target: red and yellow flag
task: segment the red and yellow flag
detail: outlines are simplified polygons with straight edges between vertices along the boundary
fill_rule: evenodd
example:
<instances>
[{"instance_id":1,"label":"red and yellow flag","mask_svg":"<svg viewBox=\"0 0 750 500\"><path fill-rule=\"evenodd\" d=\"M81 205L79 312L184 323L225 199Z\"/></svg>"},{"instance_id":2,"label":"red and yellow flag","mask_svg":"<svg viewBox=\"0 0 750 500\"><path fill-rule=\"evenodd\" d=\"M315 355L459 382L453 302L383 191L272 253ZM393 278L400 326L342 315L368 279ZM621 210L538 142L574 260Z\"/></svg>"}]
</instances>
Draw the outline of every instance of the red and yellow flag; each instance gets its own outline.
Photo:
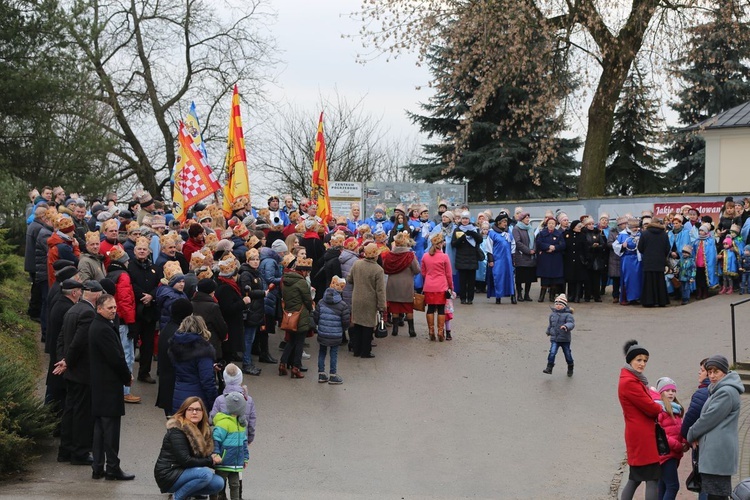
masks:
<instances>
[{"instance_id":1,"label":"red and yellow flag","mask_svg":"<svg viewBox=\"0 0 750 500\"><path fill-rule=\"evenodd\" d=\"M185 125L180 120L178 138L179 146L174 179L175 179L173 195L174 209L174 216L181 222L185 222L187 210L193 205L221 188L216 178L204 158L199 147Z\"/></svg>"},{"instance_id":2,"label":"red and yellow flag","mask_svg":"<svg viewBox=\"0 0 750 500\"><path fill-rule=\"evenodd\" d=\"M234 85L228 135L227 150L225 161L226 180L223 192L223 210L225 217L230 218L232 211L231 206L235 199L243 196L250 200L249 182L246 161L246 154L240 107L240 98L237 85Z\"/></svg>"},{"instance_id":3,"label":"red and yellow flag","mask_svg":"<svg viewBox=\"0 0 750 500\"><path fill-rule=\"evenodd\" d=\"M318 205L317 216L321 218L323 222L328 222L332 216L330 201L328 194L328 171L326 155L326 149L323 128L323 112L321 112L317 131L313 166L311 199Z\"/></svg>"}]
</instances>

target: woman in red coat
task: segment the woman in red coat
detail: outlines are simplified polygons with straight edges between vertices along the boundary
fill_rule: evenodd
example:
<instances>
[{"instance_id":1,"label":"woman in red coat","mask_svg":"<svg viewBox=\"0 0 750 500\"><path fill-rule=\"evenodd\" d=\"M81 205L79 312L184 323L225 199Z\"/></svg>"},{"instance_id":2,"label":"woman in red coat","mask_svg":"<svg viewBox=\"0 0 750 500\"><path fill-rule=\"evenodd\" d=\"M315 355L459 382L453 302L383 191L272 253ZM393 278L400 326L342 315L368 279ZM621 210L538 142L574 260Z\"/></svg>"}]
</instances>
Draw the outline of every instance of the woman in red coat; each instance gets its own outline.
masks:
<instances>
[{"instance_id":1,"label":"woman in red coat","mask_svg":"<svg viewBox=\"0 0 750 500\"><path fill-rule=\"evenodd\" d=\"M618 388L618 394L625 422L625 439L629 469L629 479L622 491L621 500L631 500L641 482L646 481L646 500L656 500L658 496L658 481L660 477L660 458L657 450L655 428L656 419L664 408L653 399L660 399L659 395L648 388L648 382L643 373L649 357L649 352L635 340L626 342L624 349L627 364L621 370Z\"/></svg>"}]
</instances>

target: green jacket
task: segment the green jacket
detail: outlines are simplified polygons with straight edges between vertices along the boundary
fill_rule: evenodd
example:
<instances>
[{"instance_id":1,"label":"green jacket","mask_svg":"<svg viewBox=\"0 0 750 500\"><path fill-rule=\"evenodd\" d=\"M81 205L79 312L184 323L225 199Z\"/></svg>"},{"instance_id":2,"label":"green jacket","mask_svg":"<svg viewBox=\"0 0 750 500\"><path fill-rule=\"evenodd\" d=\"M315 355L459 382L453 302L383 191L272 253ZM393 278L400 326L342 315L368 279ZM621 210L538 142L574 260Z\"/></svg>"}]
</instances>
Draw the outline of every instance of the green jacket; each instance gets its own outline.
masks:
<instances>
[{"instance_id":1,"label":"green jacket","mask_svg":"<svg viewBox=\"0 0 750 500\"><path fill-rule=\"evenodd\" d=\"M298 324L297 332L309 332L313 327L313 323L311 319L310 312L313 307L313 302L310 287L305 278L300 273L293 271L285 270L282 279L282 298L284 302L284 310L290 312L301 311Z\"/></svg>"}]
</instances>

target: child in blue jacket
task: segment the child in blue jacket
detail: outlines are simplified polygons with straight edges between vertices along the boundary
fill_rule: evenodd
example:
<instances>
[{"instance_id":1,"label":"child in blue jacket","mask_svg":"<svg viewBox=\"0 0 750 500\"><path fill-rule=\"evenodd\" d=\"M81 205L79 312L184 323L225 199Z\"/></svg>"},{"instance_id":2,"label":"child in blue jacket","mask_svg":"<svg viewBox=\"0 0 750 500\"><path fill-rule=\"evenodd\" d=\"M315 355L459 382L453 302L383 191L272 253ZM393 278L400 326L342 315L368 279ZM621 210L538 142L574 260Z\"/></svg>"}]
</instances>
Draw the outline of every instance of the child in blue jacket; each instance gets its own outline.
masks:
<instances>
[{"instance_id":1,"label":"child in blue jacket","mask_svg":"<svg viewBox=\"0 0 750 500\"><path fill-rule=\"evenodd\" d=\"M343 298L342 293L347 281L335 275L331 281L330 286L325 292L321 301L319 301L313 315L314 321L318 326L319 355L318 360L318 382L334 385L341 385L344 381L337 372L338 349L341 344L344 331L350 326L350 308ZM330 370L328 375L325 371L325 361L328 349L330 352Z\"/></svg>"},{"instance_id":2,"label":"child in blue jacket","mask_svg":"<svg viewBox=\"0 0 750 500\"><path fill-rule=\"evenodd\" d=\"M247 466L249 459L248 442L245 427L246 423L245 419L246 401L243 395L237 391L225 395L226 413L222 412L217 413L213 418L214 428L213 432L214 446L214 453L218 454L223 460L215 468L217 473L226 479L229 485L231 500L240 500L240 473Z\"/></svg>"},{"instance_id":3,"label":"child in blue jacket","mask_svg":"<svg viewBox=\"0 0 750 500\"><path fill-rule=\"evenodd\" d=\"M573 376L574 362L570 348L571 338L571 332L575 325L572 309L568 308L567 298L565 294L561 294L556 297L549 319L549 325L546 333L550 338L551 345L548 357L547 367L542 372L550 375L553 369L556 356L559 348L562 348L568 367L567 376Z\"/></svg>"}]
</instances>

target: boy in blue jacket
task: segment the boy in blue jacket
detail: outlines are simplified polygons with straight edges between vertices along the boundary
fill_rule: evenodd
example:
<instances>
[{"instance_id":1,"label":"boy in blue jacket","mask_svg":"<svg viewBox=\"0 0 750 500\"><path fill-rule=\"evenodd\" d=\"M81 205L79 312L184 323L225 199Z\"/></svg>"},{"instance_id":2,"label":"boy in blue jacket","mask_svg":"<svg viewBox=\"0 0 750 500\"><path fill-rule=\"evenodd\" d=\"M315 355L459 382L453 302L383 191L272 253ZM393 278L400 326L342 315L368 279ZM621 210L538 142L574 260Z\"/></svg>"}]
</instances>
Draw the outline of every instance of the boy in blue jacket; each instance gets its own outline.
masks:
<instances>
[{"instance_id":1,"label":"boy in blue jacket","mask_svg":"<svg viewBox=\"0 0 750 500\"><path fill-rule=\"evenodd\" d=\"M549 318L549 325L546 333L550 338L551 345L548 357L547 367L542 372L546 374L551 374L553 369L556 356L559 348L562 348L568 367L567 376L573 376L574 362L570 349L571 337L571 332L575 325L572 309L568 308L567 298L565 294L560 294L555 298L555 302Z\"/></svg>"},{"instance_id":2,"label":"boy in blue jacket","mask_svg":"<svg viewBox=\"0 0 750 500\"><path fill-rule=\"evenodd\" d=\"M318 327L318 341L320 345L318 360L318 382L334 385L342 384L343 380L337 373L337 365L338 349L341 344L344 332L350 325L350 307L343 299L342 293L347 281L335 275L331 281L330 286L324 293L323 298L318 303L313 315L314 320ZM330 347L330 376L325 373L325 361L328 349Z\"/></svg>"},{"instance_id":3,"label":"boy in blue jacket","mask_svg":"<svg viewBox=\"0 0 750 500\"><path fill-rule=\"evenodd\" d=\"M214 428L213 432L214 446L214 453L218 454L223 460L215 468L217 473L226 479L229 485L231 500L240 500L240 472L247 466L249 459L248 442L245 427L246 423L245 419L246 401L243 395L237 391L225 395L226 413L222 412L217 413L213 418Z\"/></svg>"}]
</instances>

